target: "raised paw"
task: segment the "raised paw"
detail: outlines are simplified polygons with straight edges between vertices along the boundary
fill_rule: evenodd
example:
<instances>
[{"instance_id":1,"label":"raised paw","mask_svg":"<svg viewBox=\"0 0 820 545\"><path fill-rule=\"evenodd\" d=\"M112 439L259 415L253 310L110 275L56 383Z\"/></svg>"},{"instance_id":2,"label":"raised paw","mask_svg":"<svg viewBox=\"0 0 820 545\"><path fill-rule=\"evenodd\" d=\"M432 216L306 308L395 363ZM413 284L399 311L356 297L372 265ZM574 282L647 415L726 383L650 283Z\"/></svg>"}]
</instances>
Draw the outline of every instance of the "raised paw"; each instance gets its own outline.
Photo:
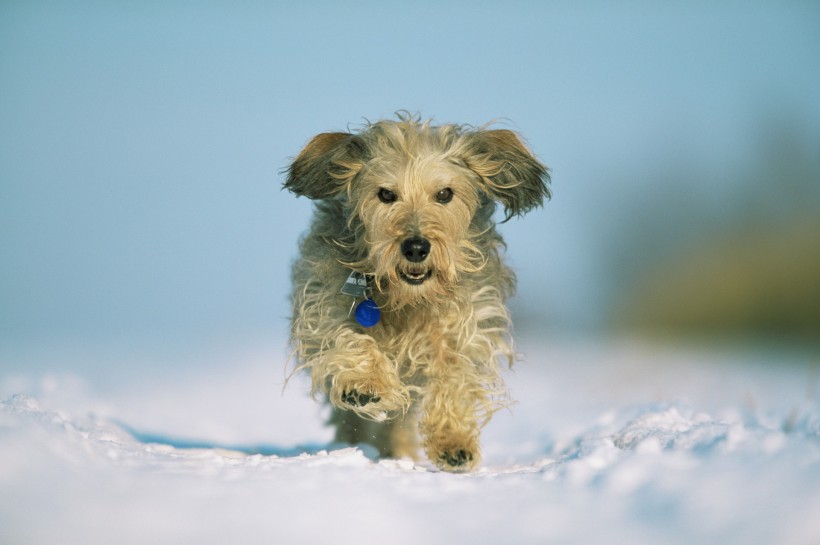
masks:
<instances>
[{"instance_id":1,"label":"raised paw","mask_svg":"<svg viewBox=\"0 0 820 545\"><path fill-rule=\"evenodd\" d=\"M405 410L410 400L408 389L398 382L396 387L387 382L375 380L365 380L351 381L339 379L329 392L329 399L338 409L355 411L359 416L379 421L390 418Z\"/></svg>"},{"instance_id":2,"label":"raised paw","mask_svg":"<svg viewBox=\"0 0 820 545\"><path fill-rule=\"evenodd\" d=\"M359 392L357 389L342 391L341 398L342 402L353 407L362 407L370 403L378 403L381 399L380 395Z\"/></svg>"}]
</instances>

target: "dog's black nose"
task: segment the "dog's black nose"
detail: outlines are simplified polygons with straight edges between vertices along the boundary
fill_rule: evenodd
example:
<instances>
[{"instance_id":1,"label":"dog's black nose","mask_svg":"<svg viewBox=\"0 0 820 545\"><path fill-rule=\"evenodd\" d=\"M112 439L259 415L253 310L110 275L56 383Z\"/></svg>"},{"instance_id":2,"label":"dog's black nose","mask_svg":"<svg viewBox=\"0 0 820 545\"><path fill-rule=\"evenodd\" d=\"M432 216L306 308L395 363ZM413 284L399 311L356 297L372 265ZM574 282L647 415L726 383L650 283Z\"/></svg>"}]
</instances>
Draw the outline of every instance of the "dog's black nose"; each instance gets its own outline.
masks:
<instances>
[{"instance_id":1,"label":"dog's black nose","mask_svg":"<svg viewBox=\"0 0 820 545\"><path fill-rule=\"evenodd\" d=\"M424 238L417 237L404 240L401 246L401 252L408 261L413 262L422 262L427 258L431 246L429 241Z\"/></svg>"}]
</instances>

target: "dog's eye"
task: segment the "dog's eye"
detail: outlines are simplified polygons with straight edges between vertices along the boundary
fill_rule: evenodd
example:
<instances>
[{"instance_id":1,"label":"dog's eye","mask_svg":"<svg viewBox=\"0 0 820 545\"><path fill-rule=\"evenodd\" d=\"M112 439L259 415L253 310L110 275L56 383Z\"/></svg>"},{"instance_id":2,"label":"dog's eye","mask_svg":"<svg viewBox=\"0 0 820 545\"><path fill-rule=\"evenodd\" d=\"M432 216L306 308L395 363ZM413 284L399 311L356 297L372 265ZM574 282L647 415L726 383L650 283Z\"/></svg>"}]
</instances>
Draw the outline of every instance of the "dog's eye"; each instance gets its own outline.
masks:
<instances>
[{"instance_id":1,"label":"dog's eye","mask_svg":"<svg viewBox=\"0 0 820 545\"><path fill-rule=\"evenodd\" d=\"M380 188L378 192L378 197L381 202L386 203L394 203L397 199L397 195L392 191L388 189L384 188Z\"/></svg>"},{"instance_id":2,"label":"dog's eye","mask_svg":"<svg viewBox=\"0 0 820 545\"><path fill-rule=\"evenodd\" d=\"M453 197L453 190L449 188L445 188L440 190L436 193L435 198L438 203L445 204L450 202Z\"/></svg>"}]
</instances>

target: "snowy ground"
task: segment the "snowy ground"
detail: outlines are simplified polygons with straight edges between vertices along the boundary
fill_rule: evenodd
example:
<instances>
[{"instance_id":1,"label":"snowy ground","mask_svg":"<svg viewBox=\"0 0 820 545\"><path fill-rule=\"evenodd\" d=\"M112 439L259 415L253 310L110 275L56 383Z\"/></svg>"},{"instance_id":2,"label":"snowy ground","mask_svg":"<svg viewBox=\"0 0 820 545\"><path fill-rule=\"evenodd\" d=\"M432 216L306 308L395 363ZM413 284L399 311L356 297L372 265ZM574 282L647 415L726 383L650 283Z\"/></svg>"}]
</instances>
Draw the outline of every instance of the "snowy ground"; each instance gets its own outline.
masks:
<instances>
[{"instance_id":1,"label":"snowy ground","mask_svg":"<svg viewBox=\"0 0 820 545\"><path fill-rule=\"evenodd\" d=\"M805 356L677 350L630 342L590 344L523 342L520 348L527 358L508 379L518 405L497 415L484 432L484 465L472 474L449 474L405 461L373 461L361 449L329 449L330 431L322 427L323 409L306 396L304 380L295 380L282 392L284 346L274 343L256 348L214 350L207 357L179 354L172 363L137 354L124 372L121 353L5 351L0 389L0 544L138 544L283 543L382 544L453 543L806 544L820 544L820 405L818 401L817 362ZM102 365L109 356L119 361L116 370ZM64 358L63 366L49 365L49 358Z\"/></svg>"}]
</instances>

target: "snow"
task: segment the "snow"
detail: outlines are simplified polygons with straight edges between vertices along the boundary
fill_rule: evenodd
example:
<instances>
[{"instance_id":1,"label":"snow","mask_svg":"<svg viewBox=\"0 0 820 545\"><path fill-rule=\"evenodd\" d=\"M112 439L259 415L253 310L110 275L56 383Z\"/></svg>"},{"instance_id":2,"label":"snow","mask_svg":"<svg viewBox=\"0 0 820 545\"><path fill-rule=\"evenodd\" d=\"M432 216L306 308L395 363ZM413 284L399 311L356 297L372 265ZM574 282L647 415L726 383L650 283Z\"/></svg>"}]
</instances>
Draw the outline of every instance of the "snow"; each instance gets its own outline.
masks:
<instances>
[{"instance_id":1,"label":"snow","mask_svg":"<svg viewBox=\"0 0 820 545\"><path fill-rule=\"evenodd\" d=\"M175 365L147 365L136 356L132 366L105 371L105 351L82 355L86 365L41 365L62 352L6 355L0 385L0 543L42 544L375 543L446 543L815 544L820 542L820 425L816 360L801 354L696 350L634 342L553 342L526 340L520 348L526 359L508 376L516 406L497 414L483 434L484 464L472 474L450 474L406 460L375 460L369 450L330 444L331 432L321 425L327 410L307 396L305 379L297 376L285 389L281 342L225 349L196 361L180 357Z\"/></svg>"}]
</instances>

